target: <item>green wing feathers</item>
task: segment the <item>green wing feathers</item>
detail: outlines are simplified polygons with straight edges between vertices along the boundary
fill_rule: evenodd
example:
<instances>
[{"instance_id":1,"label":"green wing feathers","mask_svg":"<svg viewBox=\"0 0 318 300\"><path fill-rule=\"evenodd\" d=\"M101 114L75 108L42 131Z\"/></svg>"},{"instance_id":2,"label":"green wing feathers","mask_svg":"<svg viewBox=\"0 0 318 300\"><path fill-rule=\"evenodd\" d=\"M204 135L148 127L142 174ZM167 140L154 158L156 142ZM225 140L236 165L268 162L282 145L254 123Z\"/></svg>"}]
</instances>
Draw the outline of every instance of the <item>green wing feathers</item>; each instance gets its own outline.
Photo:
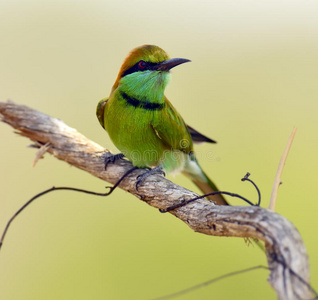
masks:
<instances>
[{"instance_id":1,"label":"green wing feathers","mask_svg":"<svg viewBox=\"0 0 318 300\"><path fill-rule=\"evenodd\" d=\"M189 132L188 128L184 122L183 118L181 116L171 104L168 99L164 99L166 100L166 105L164 111L158 115L158 117L154 119L153 123L151 124L157 136L170 148L174 150L178 150L188 154L193 151L193 145L191 136Z\"/></svg>"},{"instance_id":2,"label":"green wing feathers","mask_svg":"<svg viewBox=\"0 0 318 300\"><path fill-rule=\"evenodd\" d=\"M99 121L102 127L105 128L104 123L104 109L106 104L108 100L108 98L103 98L103 99L99 101L96 109L96 114Z\"/></svg>"}]
</instances>

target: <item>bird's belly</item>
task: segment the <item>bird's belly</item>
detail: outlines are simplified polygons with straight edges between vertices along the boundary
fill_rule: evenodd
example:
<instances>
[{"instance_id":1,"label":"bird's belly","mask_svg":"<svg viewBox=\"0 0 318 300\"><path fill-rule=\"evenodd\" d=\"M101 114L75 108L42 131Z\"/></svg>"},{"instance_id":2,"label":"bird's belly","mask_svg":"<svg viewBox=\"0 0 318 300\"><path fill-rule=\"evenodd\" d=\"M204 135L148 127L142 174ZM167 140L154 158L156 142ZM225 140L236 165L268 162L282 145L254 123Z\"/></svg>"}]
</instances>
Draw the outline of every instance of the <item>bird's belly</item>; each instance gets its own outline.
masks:
<instances>
[{"instance_id":1,"label":"bird's belly","mask_svg":"<svg viewBox=\"0 0 318 300\"><path fill-rule=\"evenodd\" d=\"M187 159L187 155L178 150L174 150L167 146L157 135L151 125L153 122L154 118L158 118L157 111L138 111L138 108L126 108L120 112L116 114L109 112L105 118L105 127L108 132L110 137L117 148L132 162L134 166L141 167L149 167L162 166L167 173L181 169L182 169Z\"/></svg>"}]
</instances>

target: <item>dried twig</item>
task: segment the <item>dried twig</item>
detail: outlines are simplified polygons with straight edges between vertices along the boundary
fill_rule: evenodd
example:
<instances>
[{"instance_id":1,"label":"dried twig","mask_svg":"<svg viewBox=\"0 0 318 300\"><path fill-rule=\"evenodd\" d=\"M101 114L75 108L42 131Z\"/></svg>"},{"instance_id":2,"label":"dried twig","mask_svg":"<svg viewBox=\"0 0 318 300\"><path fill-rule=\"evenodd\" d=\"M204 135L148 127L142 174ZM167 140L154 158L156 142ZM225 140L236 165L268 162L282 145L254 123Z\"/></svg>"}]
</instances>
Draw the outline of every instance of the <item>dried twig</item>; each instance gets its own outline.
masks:
<instances>
[{"instance_id":1,"label":"dried twig","mask_svg":"<svg viewBox=\"0 0 318 300\"><path fill-rule=\"evenodd\" d=\"M275 211L276 202L278 189L281 183L281 177L284 166L290 149L295 135L297 130L298 129L294 128L290 136L283 154L280 160L277 172L275 178L273 186L270 200L269 207L270 210Z\"/></svg>"}]
</instances>

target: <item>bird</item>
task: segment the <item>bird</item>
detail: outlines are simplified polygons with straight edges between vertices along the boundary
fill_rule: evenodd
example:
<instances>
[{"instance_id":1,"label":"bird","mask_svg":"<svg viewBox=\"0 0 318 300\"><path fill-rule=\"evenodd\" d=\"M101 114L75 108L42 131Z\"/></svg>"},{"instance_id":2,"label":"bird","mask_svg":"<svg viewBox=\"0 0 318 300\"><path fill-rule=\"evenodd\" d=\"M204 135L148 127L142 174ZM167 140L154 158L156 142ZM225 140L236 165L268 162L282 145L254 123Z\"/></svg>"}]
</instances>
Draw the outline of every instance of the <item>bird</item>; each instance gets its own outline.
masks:
<instances>
[{"instance_id":1,"label":"bird","mask_svg":"<svg viewBox=\"0 0 318 300\"><path fill-rule=\"evenodd\" d=\"M190 59L178 58L170 58L164 50L154 45L142 45L132 50L123 62L109 96L99 101L96 111L97 117L101 125L107 132L114 145L121 151L106 162L106 164L124 156L136 167L149 169L138 179L137 184L142 182L150 173L177 173L181 172L193 181L193 182L205 195L219 190L202 169L197 160L193 147L193 143L215 143L215 141L200 133L193 128L187 125L181 116L164 94L171 75L170 70L179 65L190 62ZM229 205L221 194L206 197L219 205Z\"/></svg>"}]
</instances>

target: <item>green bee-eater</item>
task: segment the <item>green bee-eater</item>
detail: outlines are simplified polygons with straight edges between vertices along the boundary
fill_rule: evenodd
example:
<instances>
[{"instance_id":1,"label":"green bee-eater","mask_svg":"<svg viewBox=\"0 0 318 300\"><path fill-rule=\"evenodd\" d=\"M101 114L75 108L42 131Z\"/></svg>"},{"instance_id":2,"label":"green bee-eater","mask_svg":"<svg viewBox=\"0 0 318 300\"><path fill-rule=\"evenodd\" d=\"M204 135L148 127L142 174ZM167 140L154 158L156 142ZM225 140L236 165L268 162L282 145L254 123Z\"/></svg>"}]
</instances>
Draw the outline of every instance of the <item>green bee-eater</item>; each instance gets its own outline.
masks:
<instances>
[{"instance_id":1,"label":"green bee-eater","mask_svg":"<svg viewBox=\"0 0 318 300\"><path fill-rule=\"evenodd\" d=\"M170 59L164 50L155 45L144 45L133 50L124 61L109 97L101 100L97 107L97 116L100 123L107 132L115 145L135 166L142 168L151 168L155 167L163 169L166 173L180 171L190 178L205 194L217 191L216 187L203 171L197 161L193 149L193 143L207 142L214 143L214 141L201 134L186 124L181 116L165 96L164 92L170 77L169 71L174 67L189 61L188 59L176 58ZM228 204L221 195L213 195L210 199L221 205Z\"/></svg>"}]
</instances>

